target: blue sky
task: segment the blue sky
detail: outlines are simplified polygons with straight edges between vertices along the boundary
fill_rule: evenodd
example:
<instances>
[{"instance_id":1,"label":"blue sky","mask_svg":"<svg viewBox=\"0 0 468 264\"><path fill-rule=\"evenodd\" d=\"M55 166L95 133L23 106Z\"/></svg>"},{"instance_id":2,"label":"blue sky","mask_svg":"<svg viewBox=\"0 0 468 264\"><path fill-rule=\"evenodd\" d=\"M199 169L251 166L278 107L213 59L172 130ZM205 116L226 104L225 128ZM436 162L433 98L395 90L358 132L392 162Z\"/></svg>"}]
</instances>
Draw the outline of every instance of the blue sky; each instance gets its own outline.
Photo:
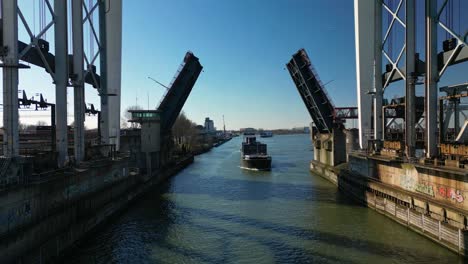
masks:
<instances>
[{"instance_id":1,"label":"blue sky","mask_svg":"<svg viewBox=\"0 0 468 264\"><path fill-rule=\"evenodd\" d=\"M146 108L149 96L151 108L155 108L165 90L148 79L148 75L165 84L169 84L181 62L186 51L190 50L198 57L204 68L183 109L193 121L202 124L205 117L213 118L218 129L222 127L222 116L224 113L227 129L237 129L242 127L275 128L288 128L308 125L311 119L285 67L292 54L301 48L305 48L324 83L334 80L326 88L337 106L356 106L355 58L353 0L238 0L234 1L204 0L141 0L135 1L123 0L122 110L136 103ZM29 70L21 70L20 89L26 89L30 95L42 91L50 101L54 101L54 87L44 70L33 67ZM465 65L453 67L442 81L448 79L454 83L467 81ZM47 113L21 113L23 122L34 122L38 118L44 119ZM99 99L95 90L87 86L86 101L99 107ZM39 7L31 7L31 0L19 0L25 14L32 18L32 12ZM385 94L390 97L401 92L397 84ZM69 120L72 121L72 89L69 93ZM87 127L96 127L95 118L87 117ZM20 33L20 39L27 40L23 29ZM53 32L48 34L48 40L53 41ZM85 43L86 50L89 45L86 38Z\"/></svg>"},{"instance_id":2,"label":"blue sky","mask_svg":"<svg viewBox=\"0 0 468 264\"><path fill-rule=\"evenodd\" d=\"M274 128L285 128L308 125L310 118L285 68L285 64L293 53L303 47L307 49L324 82L335 80L328 87L337 104L354 105L355 101L354 33L353 28L352 1L216 1L212 0L200 1L138 1L138 5L129 1L125 2L124 32L127 41L124 41L124 71L123 86L133 86L140 90L139 96L146 96L145 90L149 90L157 98L164 90L145 78L149 75L165 83L169 82L187 50L191 50L199 57L204 69L184 108L187 115L196 122L202 122L206 116L213 118L217 127L221 128L222 117L224 113L228 128L251 127ZM130 97L134 96L132 90L128 89L123 92ZM133 78L126 78L125 74L130 71ZM339 96L339 91L344 92L348 96ZM342 7L336 10L337 4Z\"/></svg>"}]
</instances>

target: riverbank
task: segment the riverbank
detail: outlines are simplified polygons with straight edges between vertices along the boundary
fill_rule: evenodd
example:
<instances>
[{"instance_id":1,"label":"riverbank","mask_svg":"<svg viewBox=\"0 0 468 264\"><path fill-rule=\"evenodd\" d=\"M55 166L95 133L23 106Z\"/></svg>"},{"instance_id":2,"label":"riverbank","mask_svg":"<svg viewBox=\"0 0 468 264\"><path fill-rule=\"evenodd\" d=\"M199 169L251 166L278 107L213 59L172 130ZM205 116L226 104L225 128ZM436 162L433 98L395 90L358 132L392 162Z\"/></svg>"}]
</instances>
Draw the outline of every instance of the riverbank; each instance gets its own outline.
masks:
<instances>
[{"instance_id":1,"label":"riverbank","mask_svg":"<svg viewBox=\"0 0 468 264\"><path fill-rule=\"evenodd\" d=\"M1 204L8 204L9 208L18 208L15 218L8 217L8 229L2 233L0 243L0 258L2 263L48 263L57 261L77 243L111 219L119 212L123 211L132 201L154 186L169 178L193 163L194 158L192 154L181 158L171 167L160 171L158 175L147 180L137 172L129 170L128 160L106 161L99 167L64 175L10 191L7 197L2 197ZM26 192L30 196L24 196ZM2 223L1 228L6 227Z\"/></svg>"},{"instance_id":2,"label":"riverbank","mask_svg":"<svg viewBox=\"0 0 468 264\"><path fill-rule=\"evenodd\" d=\"M431 213L430 208L433 210L436 207L445 212L450 209L456 211L452 208L443 205L413 192L403 190L370 178L352 171L348 168L348 164L342 164L336 167L331 167L315 161L311 161L310 166L311 172L328 180L336 185L341 192L350 197L360 202L364 205L387 217L432 241L461 255L466 256L468 235L465 229L449 222L443 219L439 215ZM423 207L418 205L423 203Z\"/></svg>"},{"instance_id":3,"label":"riverbank","mask_svg":"<svg viewBox=\"0 0 468 264\"><path fill-rule=\"evenodd\" d=\"M420 236L387 218L375 213L339 192L336 186L321 177L312 176L307 172L312 152L308 135L282 135L267 139L269 151L273 158L272 171L247 171L239 168L239 148L242 138L234 138L220 147L197 157L194 163L174 177L150 191L116 218L77 248L67 260L69 264L143 263L345 263L461 263L458 255Z\"/></svg>"},{"instance_id":4,"label":"riverbank","mask_svg":"<svg viewBox=\"0 0 468 264\"><path fill-rule=\"evenodd\" d=\"M231 140L232 138L233 137L229 138L222 139L213 144L210 145L206 144L197 148L197 149L192 152L193 154L193 155L197 156L208 152L212 150L213 148L218 147Z\"/></svg>"},{"instance_id":5,"label":"riverbank","mask_svg":"<svg viewBox=\"0 0 468 264\"><path fill-rule=\"evenodd\" d=\"M212 146L217 147L218 147L231 140L233 138L231 137L227 138L225 138L220 140Z\"/></svg>"},{"instance_id":6,"label":"riverbank","mask_svg":"<svg viewBox=\"0 0 468 264\"><path fill-rule=\"evenodd\" d=\"M129 206L138 201L139 198L144 195L150 190L156 186L163 183L168 180L172 177L176 175L194 162L194 155L190 155L185 157L181 158L172 166L163 170L159 175L161 175L156 179L151 179L147 182L129 190L127 194L127 202L117 207L108 217L104 219L99 223L98 223L85 234L80 238L69 248L60 253L59 257L54 261L57 263L65 263L69 255L73 254L73 250L78 247L84 242L91 236L95 234L95 232L99 232L101 228L112 222L119 214L123 213L127 210Z\"/></svg>"}]
</instances>

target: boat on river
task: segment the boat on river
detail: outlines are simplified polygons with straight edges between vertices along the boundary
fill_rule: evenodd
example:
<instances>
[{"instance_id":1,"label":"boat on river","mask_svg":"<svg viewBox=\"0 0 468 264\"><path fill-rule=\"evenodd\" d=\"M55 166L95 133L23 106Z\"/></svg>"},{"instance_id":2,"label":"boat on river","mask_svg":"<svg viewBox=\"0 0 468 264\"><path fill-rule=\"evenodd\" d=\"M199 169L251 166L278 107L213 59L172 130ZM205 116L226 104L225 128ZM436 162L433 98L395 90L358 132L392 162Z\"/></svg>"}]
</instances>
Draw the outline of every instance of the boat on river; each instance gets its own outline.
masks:
<instances>
[{"instance_id":1,"label":"boat on river","mask_svg":"<svg viewBox=\"0 0 468 264\"><path fill-rule=\"evenodd\" d=\"M264 138L268 137L272 137L273 135L274 134L270 131L263 131L261 132L260 133L260 137Z\"/></svg>"},{"instance_id":2,"label":"boat on river","mask_svg":"<svg viewBox=\"0 0 468 264\"><path fill-rule=\"evenodd\" d=\"M241 153L241 168L245 169L256 170L271 170L271 156L267 152L267 145L256 140L255 133L244 133L244 141L242 142Z\"/></svg>"}]
</instances>

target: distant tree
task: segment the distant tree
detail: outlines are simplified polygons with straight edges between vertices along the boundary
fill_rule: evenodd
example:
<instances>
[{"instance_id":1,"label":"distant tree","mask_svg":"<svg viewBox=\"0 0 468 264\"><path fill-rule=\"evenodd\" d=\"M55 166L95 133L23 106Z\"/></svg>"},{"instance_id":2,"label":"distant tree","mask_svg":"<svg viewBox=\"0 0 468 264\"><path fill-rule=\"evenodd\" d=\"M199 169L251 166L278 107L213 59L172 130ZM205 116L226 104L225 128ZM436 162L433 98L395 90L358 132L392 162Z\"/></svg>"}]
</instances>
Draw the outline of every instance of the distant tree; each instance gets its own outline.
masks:
<instances>
[{"instance_id":1,"label":"distant tree","mask_svg":"<svg viewBox=\"0 0 468 264\"><path fill-rule=\"evenodd\" d=\"M19 132L21 132L30 131L35 129L35 126L32 125L19 122L19 128L18 126Z\"/></svg>"},{"instance_id":2,"label":"distant tree","mask_svg":"<svg viewBox=\"0 0 468 264\"><path fill-rule=\"evenodd\" d=\"M24 132L26 130L27 124L25 124L21 122L19 122L18 126L19 132Z\"/></svg>"},{"instance_id":3,"label":"distant tree","mask_svg":"<svg viewBox=\"0 0 468 264\"><path fill-rule=\"evenodd\" d=\"M75 127L75 121L72 121L72 123L70 123L70 127L73 128ZM88 130L89 129L85 126L84 125L84 130Z\"/></svg>"},{"instance_id":4,"label":"distant tree","mask_svg":"<svg viewBox=\"0 0 468 264\"><path fill-rule=\"evenodd\" d=\"M120 118L120 127L122 128L126 128L128 127L128 123L126 118L122 116Z\"/></svg>"},{"instance_id":5,"label":"distant tree","mask_svg":"<svg viewBox=\"0 0 468 264\"><path fill-rule=\"evenodd\" d=\"M175 142L181 149L185 150L190 151L197 139L197 133L196 124L186 117L185 113L181 112L175 122L172 128L172 133Z\"/></svg>"},{"instance_id":6,"label":"distant tree","mask_svg":"<svg viewBox=\"0 0 468 264\"><path fill-rule=\"evenodd\" d=\"M41 120L37 122L36 125L37 126L47 126L48 125L47 122Z\"/></svg>"}]
</instances>

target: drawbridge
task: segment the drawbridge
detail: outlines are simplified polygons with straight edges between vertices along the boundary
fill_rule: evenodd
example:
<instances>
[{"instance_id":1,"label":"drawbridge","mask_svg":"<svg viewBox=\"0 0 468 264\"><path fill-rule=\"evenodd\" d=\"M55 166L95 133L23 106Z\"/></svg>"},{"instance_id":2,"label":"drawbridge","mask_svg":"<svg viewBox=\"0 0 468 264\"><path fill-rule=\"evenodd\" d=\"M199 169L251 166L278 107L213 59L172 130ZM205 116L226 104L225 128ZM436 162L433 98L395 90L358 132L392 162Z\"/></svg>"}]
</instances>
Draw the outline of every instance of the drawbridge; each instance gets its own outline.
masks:
<instances>
[{"instance_id":1,"label":"drawbridge","mask_svg":"<svg viewBox=\"0 0 468 264\"><path fill-rule=\"evenodd\" d=\"M344 121L347 119L354 119L358 117L357 107L335 107L325 89L324 85L321 81L308 56L304 49L301 49L293 55L291 60L286 65L294 83L314 123L314 127L312 130L312 139L314 143L314 160L320 162L333 166L346 162L347 157L346 155L348 148L355 148L352 143L358 143L354 139L355 130L344 130Z\"/></svg>"},{"instance_id":2,"label":"drawbridge","mask_svg":"<svg viewBox=\"0 0 468 264\"><path fill-rule=\"evenodd\" d=\"M317 129L321 133L331 133L334 127L339 124L342 124L345 119L353 119L357 118L357 107L335 107L327 93L324 86L304 49L301 49L293 55L291 60L286 65L294 83Z\"/></svg>"},{"instance_id":3,"label":"drawbridge","mask_svg":"<svg viewBox=\"0 0 468 264\"><path fill-rule=\"evenodd\" d=\"M174 124L191 91L203 68L198 59L192 52L187 52L181 65L175 75L166 93L160 103L157 109L161 112L161 133L164 135L168 133Z\"/></svg>"}]
</instances>

